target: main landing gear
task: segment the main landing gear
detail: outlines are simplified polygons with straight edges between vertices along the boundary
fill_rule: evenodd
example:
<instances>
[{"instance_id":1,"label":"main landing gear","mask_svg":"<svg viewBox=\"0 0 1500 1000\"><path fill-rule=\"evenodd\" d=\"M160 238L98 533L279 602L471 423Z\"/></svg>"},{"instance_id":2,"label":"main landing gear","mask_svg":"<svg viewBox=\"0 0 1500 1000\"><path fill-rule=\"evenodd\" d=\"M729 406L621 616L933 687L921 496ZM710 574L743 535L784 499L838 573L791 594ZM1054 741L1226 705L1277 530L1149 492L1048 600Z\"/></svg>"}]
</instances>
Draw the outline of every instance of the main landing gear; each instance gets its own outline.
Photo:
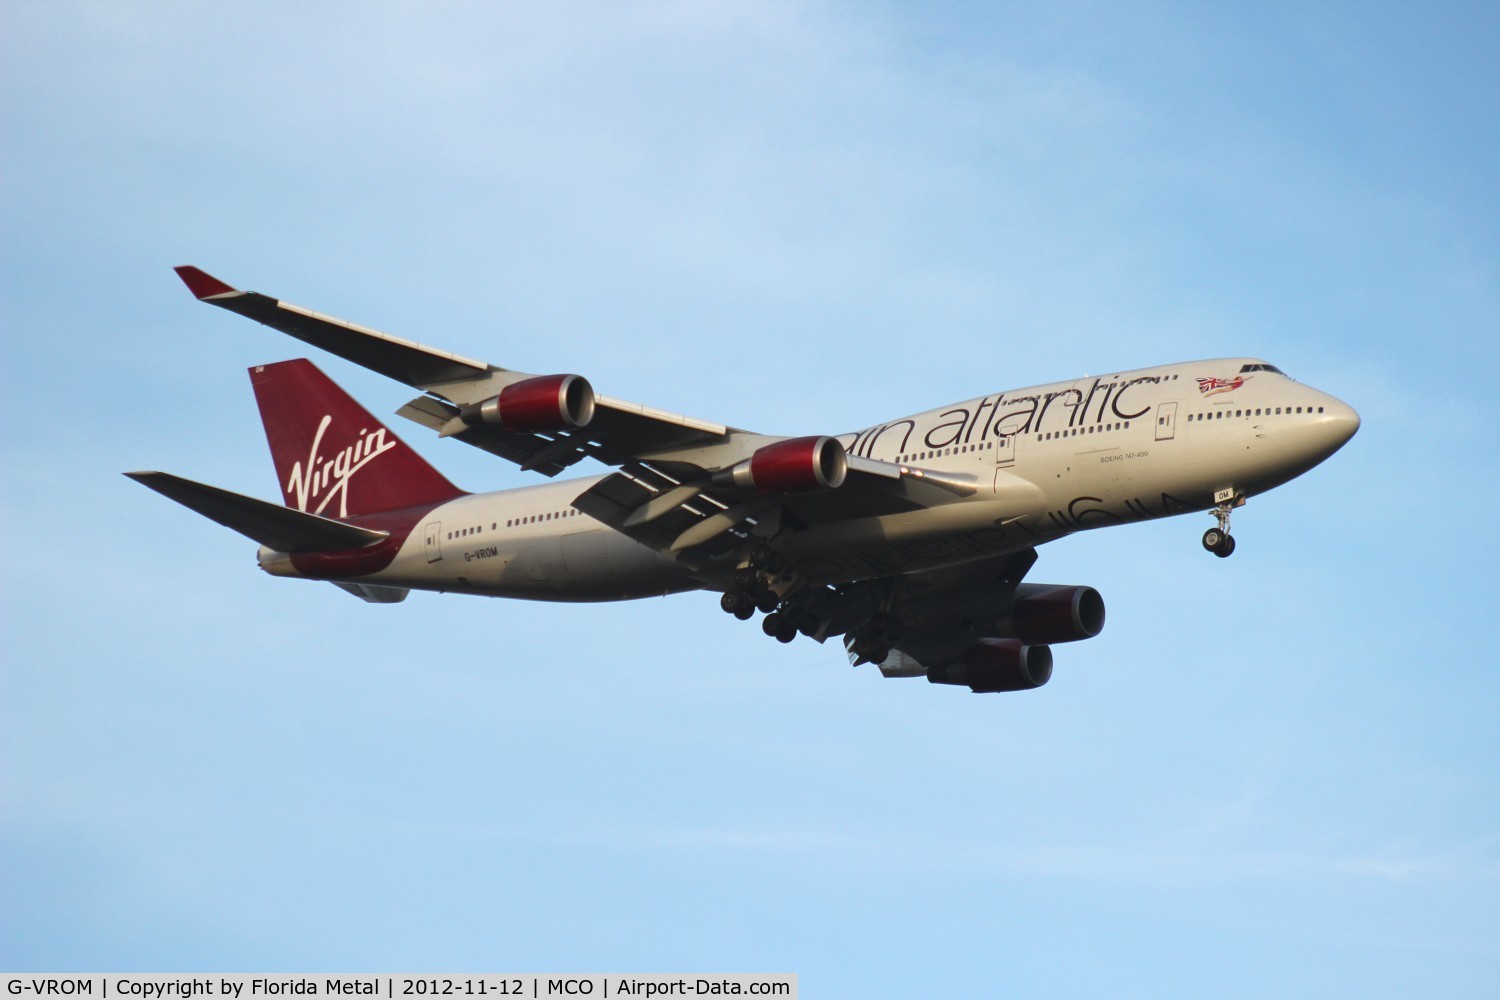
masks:
<instances>
[{"instance_id":1,"label":"main landing gear","mask_svg":"<svg viewBox=\"0 0 1500 1000\"><path fill-rule=\"evenodd\" d=\"M734 571L731 589L721 594L720 607L741 620L750 620L758 611L765 614L761 624L765 634L781 643L791 643L799 634L816 637L825 623L798 591L801 582L796 572L787 566L784 556L761 543L749 550L743 565ZM846 636L845 647L852 655L854 665L885 662L904 630L902 621L889 611L880 611Z\"/></svg>"},{"instance_id":2,"label":"main landing gear","mask_svg":"<svg viewBox=\"0 0 1500 1000\"><path fill-rule=\"evenodd\" d=\"M741 620L750 620L757 611L765 615L761 626L765 633L783 643L791 643L799 633L810 636L816 633L821 624L817 616L794 600L785 599L773 585L780 582L782 592L787 592L789 576L783 555L760 543L749 552L747 564L735 571L734 588L721 595L721 608Z\"/></svg>"},{"instance_id":3,"label":"main landing gear","mask_svg":"<svg viewBox=\"0 0 1500 1000\"><path fill-rule=\"evenodd\" d=\"M1221 501L1210 512L1217 518L1218 526L1207 530L1202 537L1203 548L1221 558L1226 558L1235 551L1235 541L1230 532L1230 512L1236 507L1245 505L1245 498L1243 494L1235 494L1226 497L1222 493L1215 498Z\"/></svg>"}]
</instances>

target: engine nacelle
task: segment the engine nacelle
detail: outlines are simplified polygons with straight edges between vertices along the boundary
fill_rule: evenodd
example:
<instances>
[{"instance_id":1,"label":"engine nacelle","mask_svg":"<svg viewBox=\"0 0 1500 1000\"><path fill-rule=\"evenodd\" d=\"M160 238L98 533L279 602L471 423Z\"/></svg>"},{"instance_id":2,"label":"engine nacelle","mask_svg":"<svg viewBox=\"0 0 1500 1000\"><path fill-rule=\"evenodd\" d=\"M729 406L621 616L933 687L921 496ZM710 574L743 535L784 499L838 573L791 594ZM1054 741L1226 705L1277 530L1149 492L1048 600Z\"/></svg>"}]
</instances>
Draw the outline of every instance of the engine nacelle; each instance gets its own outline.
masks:
<instances>
[{"instance_id":1,"label":"engine nacelle","mask_svg":"<svg viewBox=\"0 0 1500 1000\"><path fill-rule=\"evenodd\" d=\"M1024 642L1048 644L1075 641L1094 637L1101 632L1105 621L1105 607L1101 596L1093 587L1050 585L1020 586L1010 617L1012 625L1010 633Z\"/></svg>"},{"instance_id":2,"label":"engine nacelle","mask_svg":"<svg viewBox=\"0 0 1500 1000\"><path fill-rule=\"evenodd\" d=\"M507 386L496 396L461 409L460 417L467 425L485 424L518 431L558 431L586 426L592 419L595 409L595 394L589 382L579 375L560 374L527 379Z\"/></svg>"},{"instance_id":3,"label":"engine nacelle","mask_svg":"<svg viewBox=\"0 0 1500 1000\"><path fill-rule=\"evenodd\" d=\"M975 694L1027 690L1042 686L1051 678L1053 661L1051 650L1045 645L1030 645L1014 639L982 639L966 650L955 662L928 669L929 682L967 685Z\"/></svg>"},{"instance_id":4,"label":"engine nacelle","mask_svg":"<svg viewBox=\"0 0 1500 1000\"><path fill-rule=\"evenodd\" d=\"M841 443L828 436L811 436L785 440L760 448L750 458L714 474L713 485L750 490L765 495L811 492L838 488L847 477L847 455Z\"/></svg>"}]
</instances>

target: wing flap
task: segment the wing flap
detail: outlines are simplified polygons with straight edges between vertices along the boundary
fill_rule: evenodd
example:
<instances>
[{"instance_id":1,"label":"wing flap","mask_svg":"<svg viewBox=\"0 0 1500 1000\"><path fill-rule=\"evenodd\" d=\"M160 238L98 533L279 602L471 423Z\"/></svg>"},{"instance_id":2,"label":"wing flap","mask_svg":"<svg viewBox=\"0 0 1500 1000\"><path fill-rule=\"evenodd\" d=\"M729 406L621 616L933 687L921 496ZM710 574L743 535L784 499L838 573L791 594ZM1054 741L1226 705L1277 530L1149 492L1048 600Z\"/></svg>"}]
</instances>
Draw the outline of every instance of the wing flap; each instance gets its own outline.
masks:
<instances>
[{"instance_id":1,"label":"wing flap","mask_svg":"<svg viewBox=\"0 0 1500 1000\"><path fill-rule=\"evenodd\" d=\"M276 551L294 553L341 551L359 548L382 541L390 533L362 528L157 471L124 473L128 477L210 519Z\"/></svg>"},{"instance_id":2,"label":"wing flap","mask_svg":"<svg viewBox=\"0 0 1500 1000\"><path fill-rule=\"evenodd\" d=\"M576 498L572 506L638 542L696 569L737 548L745 538L748 512L729 507L726 503L685 483L665 470L634 462L613 475L607 476Z\"/></svg>"},{"instance_id":3,"label":"wing flap","mask_svg":"<svg viewBox=\"0 0 1500 1000\"><path fill-rule=\"evenodd\" d=\"M578 432L560 432L552 436L530 432L508 432L484 425L466 426L457 420L459 408L429 395L411 400L398 410L397 414L436 432L443 437L450 437L514 463L528 471L536 471L548 476L554 476L592 453L590 441Z\"/></svg>"}]
</instances>

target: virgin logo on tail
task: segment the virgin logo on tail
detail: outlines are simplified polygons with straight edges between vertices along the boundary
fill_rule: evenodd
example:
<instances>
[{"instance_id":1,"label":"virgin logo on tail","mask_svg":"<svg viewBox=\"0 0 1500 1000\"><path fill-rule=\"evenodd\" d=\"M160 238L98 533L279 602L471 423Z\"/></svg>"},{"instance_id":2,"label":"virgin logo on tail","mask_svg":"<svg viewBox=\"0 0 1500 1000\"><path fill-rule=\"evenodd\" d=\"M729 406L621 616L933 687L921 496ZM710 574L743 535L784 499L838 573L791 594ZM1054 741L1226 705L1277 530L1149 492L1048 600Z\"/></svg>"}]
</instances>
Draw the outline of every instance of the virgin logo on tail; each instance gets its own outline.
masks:
<instances>
[{"instance_id":1,"label":"virgin logo on tail","mask_svg":"<svg viewBox=\"0 0 1500 1000\"><path fill-rule=\"evenodd\" d=\"M395 441L387 440L385 427L379 426L373 431L360 430L360 439L328 458L320 456L321 442L332 421L331 415L324 415L314 436L306 463L296 462L284 491L295 499L296 508L307 513L309 502L316 502L317 506L310 513L322 514L336 496L339 500L338 517L348 517L348 488L354 474L376 457L397 447Z\"/></svg>"}]
</instances>

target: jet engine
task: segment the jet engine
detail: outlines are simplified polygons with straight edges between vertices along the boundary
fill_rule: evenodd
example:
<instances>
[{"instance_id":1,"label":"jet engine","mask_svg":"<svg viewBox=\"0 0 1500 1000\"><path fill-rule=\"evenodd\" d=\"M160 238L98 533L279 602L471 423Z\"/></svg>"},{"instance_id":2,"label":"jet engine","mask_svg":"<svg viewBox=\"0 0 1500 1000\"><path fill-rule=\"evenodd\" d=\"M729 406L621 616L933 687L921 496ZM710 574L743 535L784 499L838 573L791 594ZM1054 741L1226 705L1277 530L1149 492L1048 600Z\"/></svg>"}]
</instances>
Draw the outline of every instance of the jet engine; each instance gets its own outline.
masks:
<instances>
[{"instance_id":1,"label":"jet engine","mask_svg":"<svg viewBox=\"0 0 1500 1000\"><path fill-rule=\"evenodd\" d=\"M460 412L461 419L468 425L485 424L516 431L558 431L586 426L592 419L595 409L595 395L590 383L580 375L560 374L530 378L507 386L497 395L481 402L463 407Z\"/></svg>"},{"instance_id":2,"label":"jet engine","mask_svg":"<svg viewBox=\"0 0 1500 1000\"><path fill-rule=\"evenodd\" d=\"M1053 659L1050 649L1045 645L1029 645L1015 639L982 639L967 649L954 662L928 669L928 680L933 683L957 684L967 685L975 693L1007 692L1034 689L1047 683L1051 676Z\"/></svg>"},{"instance_id":3,"label":"jet engine","mask_svg":"<svg viewBox=\"0 0 1500 1000\"><path fill-rule=\"evenodd\" d=\"M834 489L843 484L847 474L847 455L841 443L828 436L810 436L785 440L760 448L749 458L714 474L713 485L754 491L762 495L774 495Z\"/></svg>"},{"instance_id":4,"label":"jet engine","mask_svg":"<svg viewBox=\"0 0 1500 1000\"><path fill-rule=\"evenodd\" d=\"M1025 584L1019 587L1010 617L1011 627L1005 632L1025 642L1048 644L1075 641L1094 637L1101 632L1105 621L1105 607L1101 596L1093 587L1038 584Z\"/></svg>"}]
</instances>

